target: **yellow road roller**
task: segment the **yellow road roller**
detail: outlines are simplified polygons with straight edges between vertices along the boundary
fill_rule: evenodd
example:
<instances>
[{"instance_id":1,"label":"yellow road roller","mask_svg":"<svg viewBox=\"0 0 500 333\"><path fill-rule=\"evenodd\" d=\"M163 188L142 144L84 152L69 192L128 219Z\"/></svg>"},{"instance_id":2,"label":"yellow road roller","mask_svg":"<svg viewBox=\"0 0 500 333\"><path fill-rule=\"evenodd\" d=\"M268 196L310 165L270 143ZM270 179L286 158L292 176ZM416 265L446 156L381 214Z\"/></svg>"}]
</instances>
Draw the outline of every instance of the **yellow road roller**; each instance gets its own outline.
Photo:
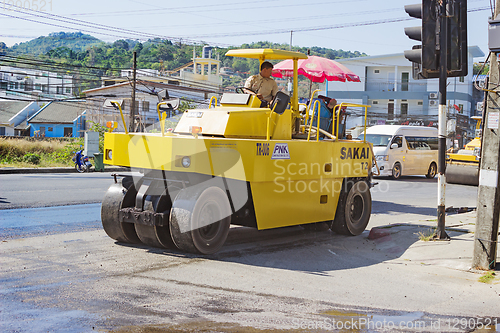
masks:
<instances>
[{"instance_id":1,"label":"yellow road roller","mask_svg":"<svg viewBox=\"0 0 500 333\"><path fill-rule=\"evenodd\" d=\"M481 129L480 127L482 118L475 116L471 118L477 121L476 125L475 138L465 145L464 149L459 150L457 153L448 153L446 157L447 163L445 174L447 183L478 186L479 182L479 168L481 148Z\"/></svg>"},{"instance_id":2,"label":"yellow road roller","mask_svg":"<svg viewBox=\"0 0 500 333\"><path fill-rule=\"evenodd\" d=\"M115 132L116 124L111 126L104 140L104 164L131 167L131 173L116 178L103 199L101 215L103 228L110 238L123 243L143 243L149 246L176 249L186 252L205 254L215 253L223 246L232 225L266 229L301 225L305 228L328 225L335 232L347 235L359 235L366 229L371 213L371 172L374 161L371 145L366 141L346 139L338 136L338 118L345 107L364 110L366 127L367 106L342 103L334 110L333 130L327 131L318 127L319 104L311 105L304 113L298 102L297 61L308 57L302 53L270 49L228 50L227 56L255 58L261 61L293 59L294 69L292 98L280 91L269 105L264 107L256 95L243 93L243 89L237 89L239 93L224 93L219 101L212 100L208 109L191 109L184 112L174 130L165 129L165 116L158 111L161 133L137 133Z\"/></svg>"}]
</instances>

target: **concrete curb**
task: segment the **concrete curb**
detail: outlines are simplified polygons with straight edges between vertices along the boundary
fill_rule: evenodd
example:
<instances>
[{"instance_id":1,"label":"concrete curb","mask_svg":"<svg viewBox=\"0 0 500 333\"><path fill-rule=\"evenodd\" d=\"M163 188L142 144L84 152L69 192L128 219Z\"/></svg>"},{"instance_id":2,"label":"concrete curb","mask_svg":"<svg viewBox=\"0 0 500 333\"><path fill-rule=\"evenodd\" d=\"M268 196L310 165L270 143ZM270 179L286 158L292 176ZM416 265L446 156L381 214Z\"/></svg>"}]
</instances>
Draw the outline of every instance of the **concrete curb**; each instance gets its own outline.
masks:
<instances>
[{"instance_id":1,"label":"concrete curb","mask_svg":"<svg viewBox=\"0 0 500 333\"><path fill-rule=\"evenodd\" d=\"M74 167L55 167L53 168L0 168L0 174L23 174L44 173L78 173ZM109 167L104 169L105 170L101 172L125 172L130 170L128 168L120 167ZM91 173L97 172L93 168Z\"/></svg>"}]
</instances>

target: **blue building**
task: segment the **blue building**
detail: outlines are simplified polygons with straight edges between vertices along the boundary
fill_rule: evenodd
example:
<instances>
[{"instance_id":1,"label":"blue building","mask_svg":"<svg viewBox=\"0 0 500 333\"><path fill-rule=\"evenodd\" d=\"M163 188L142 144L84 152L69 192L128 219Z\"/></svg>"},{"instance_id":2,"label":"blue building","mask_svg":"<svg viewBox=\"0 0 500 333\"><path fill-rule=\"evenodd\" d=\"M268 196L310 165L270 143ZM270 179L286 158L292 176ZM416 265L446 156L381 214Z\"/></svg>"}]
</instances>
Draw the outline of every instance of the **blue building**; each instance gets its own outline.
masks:
<instances>
[{"instance_id":1,"label":"blue building","mask_svg":"<svg viewBox=\"0 0 500 333\"><path fill-rule=\"evenodd\" d=\"M30 127L30 136L43 137L83 137L85 129L85 121L87 105L85 101L53 101L46 105L30 118L28 120L28 124Z\"/></svg>"}]
</instances>

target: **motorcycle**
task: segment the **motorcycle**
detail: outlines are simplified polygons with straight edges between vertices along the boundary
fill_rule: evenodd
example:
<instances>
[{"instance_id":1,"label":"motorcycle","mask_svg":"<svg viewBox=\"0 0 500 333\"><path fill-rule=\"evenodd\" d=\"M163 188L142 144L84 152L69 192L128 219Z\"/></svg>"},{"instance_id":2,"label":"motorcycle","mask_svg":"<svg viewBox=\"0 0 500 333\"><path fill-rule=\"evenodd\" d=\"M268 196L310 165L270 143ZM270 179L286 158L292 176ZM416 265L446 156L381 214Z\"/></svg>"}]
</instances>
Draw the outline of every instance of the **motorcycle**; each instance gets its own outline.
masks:
<instances>
[{"instance_id":1,"label":"motorcycle","mask_svg":"<svg viewBox=\"0 0 500 333\"><path fill-rule=\"evenodd\" d=\"M83 149L79 151L73 156L72 160L75 164L75 169L79 172L81 173L86 172L90 172L92 165L90 161L88 156L83 155Z\"/></svg>"}]
</instances>

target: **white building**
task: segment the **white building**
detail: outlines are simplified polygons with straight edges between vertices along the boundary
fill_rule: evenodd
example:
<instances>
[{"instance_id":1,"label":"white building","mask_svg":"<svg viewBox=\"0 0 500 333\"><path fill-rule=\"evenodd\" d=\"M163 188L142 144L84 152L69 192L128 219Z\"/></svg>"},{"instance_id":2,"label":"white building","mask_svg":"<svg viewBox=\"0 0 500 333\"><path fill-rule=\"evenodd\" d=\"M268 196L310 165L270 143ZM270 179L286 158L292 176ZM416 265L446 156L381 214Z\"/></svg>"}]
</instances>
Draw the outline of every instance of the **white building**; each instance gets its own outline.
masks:
<instances>
[{"instance_id":1,"label":"white building","mask_svg":"<svg viewBox=\"0 0 500 333\"><path fill-rule=\"evenodd\" d=\"M400 124L411 123L428 125L437 122L439 99L438 101L439 79L413 80L412 75L412 63L401 54L394 54L335 60L344 65L360 77L361 82L327 82L327 96L337 99L338 103L346 102L370 105L369 112L369 121L370 125L390 123ZM451 117L470 117L475 110L475 104L472 97L473 93L472 81L473 77L473 59L477 57L484 57L484 53L476 46L470 46L468 50L468 75L464 77L454 77L448 79L447 97L448 110ZM352 118L346 126L353 127L362 123L362 118Z\"/></svg>"},{"instance_id":2,"label":"white building","mask_svg":"<svg viewBox=\"0 0 500 333\"><path fill-rule=\"evenodd\" d=\"M56 99L67 98L73 96L74 88L72 76L42 70L21 68L6 66L0 66L0 98L17 99L30 99L45 98Z\"/></svg>"},{"instance_id":3,"label":"white building","mask_svg":"<svg viewBox=\"0 0 500 333\"><path fill-rule=\"evenodd\" d=\"M222 78L220 74L220 60L212 58L211 47L204 46L202 54L202 57L197 57L194 49L192 61L172 70L136 69L136 79L147 81L200 89L207 90L214 92L220 92L222 85ZM133 69L121 70L121 77L104 77L102 86L112 86L112 85L131 81L133 77Z\"/></svg>"}]
</instances>

